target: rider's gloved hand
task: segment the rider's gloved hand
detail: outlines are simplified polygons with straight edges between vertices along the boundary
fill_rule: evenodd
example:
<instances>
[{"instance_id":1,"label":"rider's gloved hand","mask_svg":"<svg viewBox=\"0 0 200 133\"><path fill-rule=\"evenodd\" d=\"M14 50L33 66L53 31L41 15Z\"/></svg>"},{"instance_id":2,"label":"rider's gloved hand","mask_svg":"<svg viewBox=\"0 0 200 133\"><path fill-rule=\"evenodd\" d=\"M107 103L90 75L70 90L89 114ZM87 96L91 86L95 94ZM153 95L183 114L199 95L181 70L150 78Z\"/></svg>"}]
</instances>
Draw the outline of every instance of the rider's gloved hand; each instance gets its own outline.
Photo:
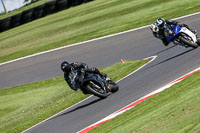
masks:
<instances>
[{"instance_id":1,"label":"rider's gloved hand","mask_svg":"<svg viewBox=\"0 0 200 133\"><path fill-rule=\"evenodd\" d=\"M99 73L99 70L96 68L91 68L92 71L98 73Z\"/></svg>"},{"instance_id":2,"label":"rider's gloved hand","mask_svg":"<svg viewBox=\"0 0 200 133\"><path fill-rule=\"evenodd\" d=\"M107 74L103 73L104 72L99 72L99 74L103 77L107 77Z\"/></svg>"},{"instance_id":3,"label":"rider's gloved hand","mask_svg":"<svg viewBox=\"0 0 200 133\"><path fill-rule=\"evenodd\" d=\"M181 27L189 27L185 24L179 24L181 23L177 24Z\"/></svg>"}]
</instances>

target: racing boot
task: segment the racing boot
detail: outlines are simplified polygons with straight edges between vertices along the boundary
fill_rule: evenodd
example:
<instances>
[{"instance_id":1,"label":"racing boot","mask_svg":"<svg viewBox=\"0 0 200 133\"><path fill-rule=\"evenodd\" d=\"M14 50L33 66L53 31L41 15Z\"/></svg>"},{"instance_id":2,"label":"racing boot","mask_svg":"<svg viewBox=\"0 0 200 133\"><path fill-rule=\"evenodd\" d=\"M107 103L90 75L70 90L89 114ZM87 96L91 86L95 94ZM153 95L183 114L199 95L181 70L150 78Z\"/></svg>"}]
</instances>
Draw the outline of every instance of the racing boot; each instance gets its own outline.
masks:
<instances>
[{"instance_id":1,"label":"racing boot","mask_svg":"<svg viewBox=\"0 0 200 133\"><path fill-rule=\"evenodd\" d=\"M99 76L100 75L102 79L106 80L107 76L108 75L102 72L99 72Z\"/></svg>"},{"instance_id":2,"label":"racing boot","mask_svg":"<svg viewBox=\"0 0 200 133\"><path fill-rule=\"evenodd\" d=\"M165 39L162 39L163 44L166 46L168 46L169 42Z\"/></svg>"}]
</instances>

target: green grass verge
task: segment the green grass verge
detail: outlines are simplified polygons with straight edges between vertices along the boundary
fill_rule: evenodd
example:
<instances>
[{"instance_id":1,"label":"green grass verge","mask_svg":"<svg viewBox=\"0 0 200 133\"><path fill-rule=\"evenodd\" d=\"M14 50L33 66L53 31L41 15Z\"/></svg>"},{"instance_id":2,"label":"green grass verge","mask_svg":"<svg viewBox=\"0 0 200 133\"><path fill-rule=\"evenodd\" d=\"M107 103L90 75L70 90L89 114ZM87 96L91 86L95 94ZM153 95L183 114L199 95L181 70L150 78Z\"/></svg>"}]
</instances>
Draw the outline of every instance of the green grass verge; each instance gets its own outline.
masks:
<instances>
[{"instance_id":1,"label":"green grass verge","mask_svg":"<svg viewBox=\"0 0 200 133\"><path fill-rule=\"evenodd\" d=\"M89 96L90 95L85 95L81 93L81 91L76 92L70 89L64 80L62 76L58 78L52 79L44 81L19 86L3 89L0 90L0 129L1 133L16 132L20 132L51 116L56 113L80 101ZM108 67L99 70L105 73L115 81L120 79L148 62L143 60L141 61L128 61L124 64L118 63Z\"/></svg>"},{"instance_id":2,"label":"green grass verge","mask_svg":"<svg viewBox=\"0 0 200 133\"><path fill-rule=\"evenodd\" d=\"M182 0L180 3L180 0L113 0L96 0L89 3L83 4L60 12L37 20L32 22L10 30L2 33L0 33L0 43L1 41L0 50L0 62L3 62L32 54L51 49L87 40L130 29L146 25L155 22L156 18L161 17L168 19L177 17L196 12L200 11L200 4L199 0Z\"/></svg>"},{"instance_id":3,"label":"green grass verge","mask_svg":"<svg viewBox=\"0 0 200 133\"><path fill-rule=\"evenodd\" d=\"M31 4L26 5L20 8L13 11L8 12L8 14L3 14L5 13L0 14L0 20L14 15L21 13L26 10L29 9L30 9L43 4L47 2L48 1L50 0L38 0L38 1Z\"/></svg>"},{"instance_id":4,"label":"green grass verge","mask_svg":"<svg viewBox=\"0 0 200 133\"><path fill-rule=\"evenodd\" d=\"M128 133L200 133L200 105L199 107L200 99L200 72L199 72L185 79L181 82L154 96L148 99L137 105L132 109L117 117L110 121L103 124L91 131L91 133L119 133L123 132Z\"/></svg>"}]
</instances>

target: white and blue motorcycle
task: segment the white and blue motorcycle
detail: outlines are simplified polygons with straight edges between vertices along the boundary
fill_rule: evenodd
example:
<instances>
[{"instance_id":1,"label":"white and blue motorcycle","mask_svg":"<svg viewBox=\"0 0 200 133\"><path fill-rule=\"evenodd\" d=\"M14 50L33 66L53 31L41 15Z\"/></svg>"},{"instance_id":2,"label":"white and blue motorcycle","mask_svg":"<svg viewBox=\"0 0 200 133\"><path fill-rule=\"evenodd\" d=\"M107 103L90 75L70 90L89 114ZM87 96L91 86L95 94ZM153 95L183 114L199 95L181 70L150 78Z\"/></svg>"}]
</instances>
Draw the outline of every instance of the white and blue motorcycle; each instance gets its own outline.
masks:
<instances>
[{"instance_id":1,"label":"white and blue motorcycle","mask_svg":"<svg viewBox=\"0 0 200 133\"><path fill-rule=\"evenodd\" d=\"M181 45L187 47L191 47L196 48L200 45L200 41L195 33L194 33L187 28L186 27L182 27L174 25L169 25L165 27L164 33L167 38L169 42L173 42L175 44ZM152 24L150 28L151 28L152 32L158 32L159 29L158 28L156 24Z\"/></svg>"}]
</instances>

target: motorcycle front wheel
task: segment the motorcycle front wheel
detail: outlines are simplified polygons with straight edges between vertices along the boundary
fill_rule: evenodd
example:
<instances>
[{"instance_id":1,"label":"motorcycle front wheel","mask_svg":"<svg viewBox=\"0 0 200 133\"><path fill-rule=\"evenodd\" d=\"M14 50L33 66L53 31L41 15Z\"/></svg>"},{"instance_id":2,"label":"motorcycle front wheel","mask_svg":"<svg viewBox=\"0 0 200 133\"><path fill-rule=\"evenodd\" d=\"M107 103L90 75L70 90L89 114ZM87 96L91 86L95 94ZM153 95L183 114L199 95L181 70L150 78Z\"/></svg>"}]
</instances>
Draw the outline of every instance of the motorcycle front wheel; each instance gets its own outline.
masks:
<instances>
[{"instance_id":1,"label":"motorcycle front wheel","mask_svg":"<svg viewBox=\"0 0 200 133\"><path fill-rule=\"evenodd\" d=\"M183 43L194 48L198 48L198 44L192 42L188 40L181 36L179 39L182 41L180 42L184 42Z\"/></svg>"},{"instance_id":2,"label":"motorcycle front wheel","mask_svg":"<svg viewBox=\"0 0 200 133\"><path fill-rule=\"evenodd\" d=\"M114 93L118 91L119 89L119 88L118 84L114 82L112 80L108 82L108 87L110 91L110 92Z\"/></svg>"},{"instance_id":3,"label":"motorcycle front wheel","mask_svg":"<svg viewBox=\"0 0 200 133\"><path fill-rule=\"evenodd\" d=\"M106 90L101 87L98 86L98 88L96 84L95 86L91 84L88 84L86 87L86 91L89 92L89 93L101 98L106 98L107 96L107 94Z\"/></svg>"}]
</instances>

